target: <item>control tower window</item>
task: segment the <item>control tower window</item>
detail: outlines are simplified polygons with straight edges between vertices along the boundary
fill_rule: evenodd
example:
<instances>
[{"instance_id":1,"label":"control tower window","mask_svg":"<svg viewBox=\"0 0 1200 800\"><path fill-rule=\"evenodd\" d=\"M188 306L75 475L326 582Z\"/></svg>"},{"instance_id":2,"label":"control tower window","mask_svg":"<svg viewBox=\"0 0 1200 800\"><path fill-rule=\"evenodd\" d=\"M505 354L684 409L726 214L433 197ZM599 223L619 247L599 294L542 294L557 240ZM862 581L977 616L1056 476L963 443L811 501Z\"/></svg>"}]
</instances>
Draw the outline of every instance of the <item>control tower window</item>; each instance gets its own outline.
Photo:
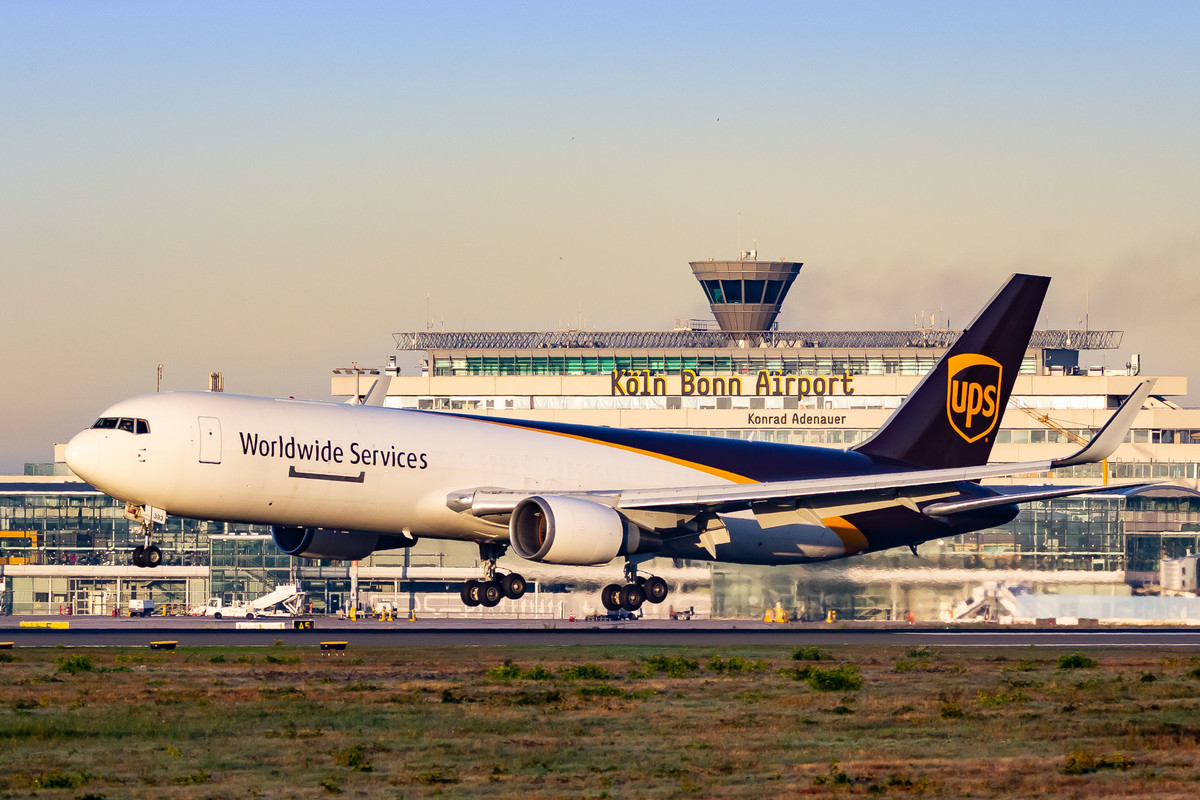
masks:
<instances>
[{"instance_id":1,"label":"control tower window","mask_svg":"<svg viewBox=\"0 0 1200 800\"><path fill-rule=\"evenodd\" d=\"M721 280L722 288L725 298L724 302L729 303L742 303L742 288L740 280Z\"/></svg>"},{"instance_id":2,"label":"control tower window","mask_svg":"<svg viewBox=\"0 0 1200 800\"><path fill-rule=\"evenodd\" d=\"M784 285L784 281L773 281L766 281L765 292L761 302L771 304L776 303L781 289Z\"/></svg>"},{"instance_id":3,"label":"control tower window","mask_svg":"<svg viewBox=\"0 0 1200 800\"><path fill-rule=\"evenodd\" d=\"M702 284L710 303L724 303L724 295L719 280L704 280Z\"/></svg>"},{"instance_id":4,"label":"control tower window","mask_svg":"<svg viewBox=\"0 0 1200 800\"><path fill-rule=\"evenodd\" d=\"M744 301L747 303L762 303L765 284L766 282L762 280L744 280Z\"/></svg>"}]
</instances>

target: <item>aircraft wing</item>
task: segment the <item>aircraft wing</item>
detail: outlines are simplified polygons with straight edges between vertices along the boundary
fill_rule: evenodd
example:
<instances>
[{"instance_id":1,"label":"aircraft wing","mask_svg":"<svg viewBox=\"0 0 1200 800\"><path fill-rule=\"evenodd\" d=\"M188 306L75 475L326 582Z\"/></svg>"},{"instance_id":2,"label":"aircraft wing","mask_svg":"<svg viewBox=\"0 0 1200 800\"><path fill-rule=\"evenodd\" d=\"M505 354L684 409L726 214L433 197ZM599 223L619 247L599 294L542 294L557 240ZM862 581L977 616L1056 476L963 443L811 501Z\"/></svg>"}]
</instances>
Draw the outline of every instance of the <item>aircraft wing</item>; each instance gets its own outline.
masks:
<instances>
[{"instance_id":1,"label":"aircraft wing","mask_svg":"<svg viewBox=\"0 0 1200 800\"><path fill-rule=\"evenodd\" d=\"M783 481L644 489L628 489L599 492L551 492L583 498L618 509L671 511L689 513L704 511L719 512L747 507L751 503L778 502L821 496L894 491L899 498L902 490L917 487L949 486L956 483L1044 472L1060 467L1100 461L1108 457L1120 444L1155 382L1152 378L1141 383L1088 444L1075 454L1062 459L937 469L916 469L860 475ZM925 513L947 516L989 507L1073 495L1109 491L1147 484L1143 482L1120 485L1063 487L977 499L951 500L926 507ZM476 489L453 494L448 500L450 507L476 516L501 515L511 511L530 492L498 489Z\"/></svg>"},{"instance_id":2,"label":"aircraft wing","mask_svg":"<svg viewBox=\"0 0 1200 800\"><path fill-rule=\"evenodd\" d=\"M883 474L748 484L600 492L549 492L588 499L617 509L671 511L689 513L704 511L720 512L747 507L752 503L777 502L823 496L892 491L900 498L902 490L921 487L949 486L956 483L1048 471L1054 462L1042 461L991 465L967 469L921 470ZM1064 487L976 499L936 503L924 509L924 513L937 516L948 516L989 507L1073 495L1117 490L1147 484L1142 482L1117 485ZM451 496L450 507L479 516L505 514L531 492L493 489L480 489Z\"/></svg>"}]
</instances>

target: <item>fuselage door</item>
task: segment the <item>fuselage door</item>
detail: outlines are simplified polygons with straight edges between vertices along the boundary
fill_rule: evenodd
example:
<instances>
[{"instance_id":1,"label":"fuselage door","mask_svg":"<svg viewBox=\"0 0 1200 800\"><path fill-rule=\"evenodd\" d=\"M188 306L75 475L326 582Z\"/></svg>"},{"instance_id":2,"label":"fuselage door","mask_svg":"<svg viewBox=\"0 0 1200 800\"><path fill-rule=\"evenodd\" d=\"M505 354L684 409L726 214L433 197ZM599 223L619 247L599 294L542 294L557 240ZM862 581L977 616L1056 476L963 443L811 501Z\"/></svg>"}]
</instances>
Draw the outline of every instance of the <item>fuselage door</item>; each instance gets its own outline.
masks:
<instances>
[{"instance_id":1,"label":"fuselage door","mask_svg":"<svg viewBox=\"0 0 1200 800\"><path fill-rule=\"evenodd\" d=\"M198 417L200 434L199 459L200 463L208 463L217 464L221 463L221 433L219 420L214 417Z\"/></svg>"}]
</instances>

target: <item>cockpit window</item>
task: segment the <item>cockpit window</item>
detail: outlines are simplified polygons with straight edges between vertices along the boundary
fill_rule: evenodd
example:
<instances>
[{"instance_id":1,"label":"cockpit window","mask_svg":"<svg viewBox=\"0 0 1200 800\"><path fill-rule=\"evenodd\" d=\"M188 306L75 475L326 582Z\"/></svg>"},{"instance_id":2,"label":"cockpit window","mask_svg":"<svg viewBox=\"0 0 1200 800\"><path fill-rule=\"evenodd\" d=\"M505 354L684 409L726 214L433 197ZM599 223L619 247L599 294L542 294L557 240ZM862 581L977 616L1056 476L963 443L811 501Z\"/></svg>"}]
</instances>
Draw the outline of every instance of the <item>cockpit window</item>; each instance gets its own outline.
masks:
<instances>
[{"instance_id":1,"label":"cockpit window","mask_svg":"<svg viewBox=\"0 0 1200 800\"><path fill-rule=\"evenodd\" d=\"M100 418L92 426L93 429L117 429L136 434L145 434L150 432L149 426L147 421L143 419L121 418Z\"/></svg>"}]
</instances>

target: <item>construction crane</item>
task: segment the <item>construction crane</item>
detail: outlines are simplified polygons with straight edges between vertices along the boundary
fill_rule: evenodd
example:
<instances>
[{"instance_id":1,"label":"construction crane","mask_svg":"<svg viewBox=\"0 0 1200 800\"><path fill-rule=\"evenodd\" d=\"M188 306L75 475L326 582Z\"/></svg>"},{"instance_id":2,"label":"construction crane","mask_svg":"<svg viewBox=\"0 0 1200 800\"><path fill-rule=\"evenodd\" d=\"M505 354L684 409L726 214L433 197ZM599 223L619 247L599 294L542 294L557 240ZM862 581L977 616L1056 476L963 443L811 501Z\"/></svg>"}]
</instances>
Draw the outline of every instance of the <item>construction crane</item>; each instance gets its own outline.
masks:
<instances>
[{"instance_id":1,"label":"construction crane","mask_svg":"<svg viewBox=\"0 0 1200 800\"><path fill-rule=\"evenodd\" d=\"M1068 440L1077 445L1084 446L1088 445L1089 439L1085 438L1074 431L1064 427L1046 415L1033 408L1028 407L1018 402L1017 407L1046 427L1064 435ZM1103 485L1109 485L1109 477L1108 460L1104 458L1101 462L1103 478Z\"/></svg>"}]
</instances>

